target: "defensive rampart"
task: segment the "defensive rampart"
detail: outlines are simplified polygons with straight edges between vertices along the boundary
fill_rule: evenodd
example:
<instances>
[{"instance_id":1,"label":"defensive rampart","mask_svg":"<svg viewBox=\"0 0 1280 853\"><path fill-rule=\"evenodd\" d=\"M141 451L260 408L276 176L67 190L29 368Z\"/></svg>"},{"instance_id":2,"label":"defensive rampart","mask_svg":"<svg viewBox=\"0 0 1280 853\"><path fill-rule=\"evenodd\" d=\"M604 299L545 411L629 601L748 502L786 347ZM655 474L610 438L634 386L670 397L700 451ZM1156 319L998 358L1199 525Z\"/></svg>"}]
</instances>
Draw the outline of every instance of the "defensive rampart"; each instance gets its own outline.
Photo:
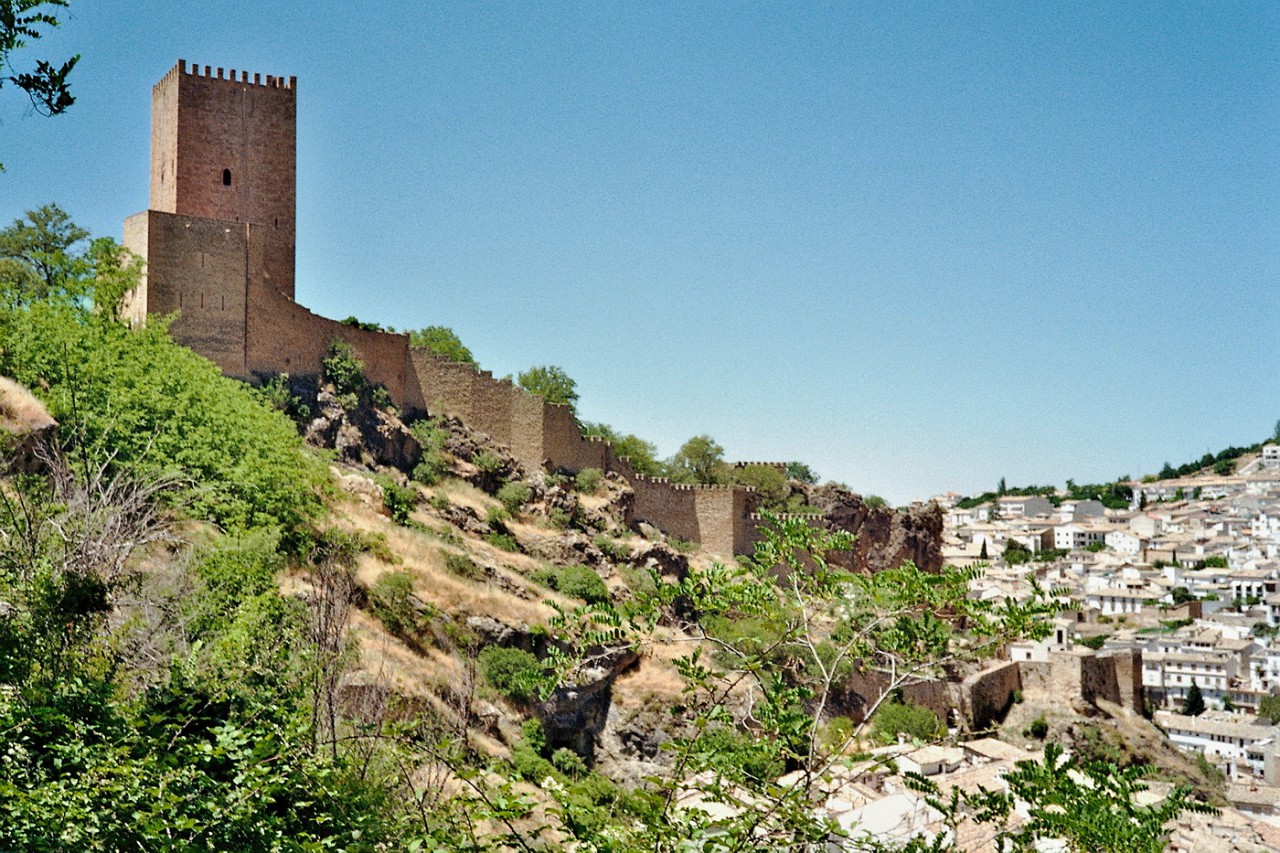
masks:
<instances>
[{"instance_id":1,"label":"defensive rampart","mask_svg":"<svg viewBox=\"0 0 1280 853\"><path fill-rule=\"evenodd\" d=\"M1013 703L1022 687L1021 675L1018 662L1006 662L994 665L963 680L961 691L961 709L971 731L981 731L1000 721Z\"/></svg>"},{"instance_id":2,"label":"defensive rampart","mask_svg":"<svg viewBox=\"0 0 1280 853\"><path fill-rule=\"evenodd\" d=\"M416 397L427 410L451 413L506 447L531 471L546 467L576 472L588 467L616 473L628 480L635 493L634 520L650 523L670 535L698 543L711 552L725 555L750 552L756 527L751 517L755 494L748 488L676 484L661 478L648 478L635 471L625 458L618 457L608 442L583 436L569 408L549 404L512 383L467 364L453 362L419 348L409 348L410 365L407 397Z\"/></svg>"}]
</instances>

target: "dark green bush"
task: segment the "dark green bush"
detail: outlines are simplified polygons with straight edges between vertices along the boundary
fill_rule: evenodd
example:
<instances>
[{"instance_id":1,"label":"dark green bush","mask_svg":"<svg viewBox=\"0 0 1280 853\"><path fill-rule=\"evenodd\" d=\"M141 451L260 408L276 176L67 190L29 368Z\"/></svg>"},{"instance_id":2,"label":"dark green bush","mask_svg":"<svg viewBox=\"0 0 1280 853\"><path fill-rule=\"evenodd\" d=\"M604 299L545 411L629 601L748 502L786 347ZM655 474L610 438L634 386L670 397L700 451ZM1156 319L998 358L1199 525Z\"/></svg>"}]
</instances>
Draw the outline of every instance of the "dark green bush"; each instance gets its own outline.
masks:
<instances>
[{"instance_id":1,"label":"dark green bush","mask_svg":"<svg viewBox=\"0 0 1280 853\"><path fill-rule=\"evenodd\" d=\"M578 490L585 494L595 494L600 488L603 482L603 474L601 470L597 468L584 468L575 477L575 485Z\"/></svg>"},{"instance_id":2,"label":"dark green bush","mask_svg":"<svg viewBox=\"0 0 1280 853\"><path fill-rule=\"evenodd\" d=\"M488 683L504 696L517 702L528 702L536 696L548 677L545 668L534 655L521 649L490 645L483 649L478 656L481 671Z\"/></svg>"},{"instance_id":3,"label":"dark green bush","mask_svg":"<svg viewBox=\"0 0 1280 853\"><path fill-rule=\"evenodd\" d=\"M446 570L454 574L472 580L478 580L485 576L483 569L470 557L464 554L447 552L444 557Z\"/></svg>"},{"instance_id":4,"label":"dark green bush","mask_svg":"<svg viewBox=\"0 0 1280 853\"><path fill-rule=\"evenodd\" d=\"M499 488L496 496L508 513L515 514L531 497L531 488L523 482L513 481L505 484Z\"/></svg>"},{"instance_id":5,"label":"dark green bush","mask_svg":"<svg viewBox=\"0 0 1280 853\"><path fill-rule=\"evenodd\" d=\"M501 550L513 553L519 553L520 549L516 540L510 533L492 532L485 537L485 541Z\"/></svg>"},{"instance_id":6,"label":"dark green bush","mask_svg":"<svg viewBox=\"0 0 1280 853\"><path fill-rule=\"evenodd\" d=\"M905 734L910 740L927 741L936 738L945 733L945 729L936 714L928 708L910 703L886 702L878 710L873 720L872 729L872 736L884 743L893 743L899 734Z\"/></svg>"},{"instance_id":7,"label":"dark green bush","mask_svg":"<svg viewBox=\"0 0 1280 853\"><path fill-rule=\"evenodd\" d=\"M407 635L417 633L419 618L413 599L413 576L408 571L398 571L382 575L374 584L370 591L369 599L371 612L382 622L389 632L396 635Z\"/></svg>"},{"instance_id":8,"label":"dark green bush","mask_svg":"<svg viewBox=\"0 0 1280 853\"><path fill-rule=\"evenodd\" d=\"M610 597L607 587L595 571L588 567L580 565L574 565L563 568L559 573L557 584L558 591L568 596L581 599L590 603L603 603L609 601Z\"/></svg>"},{"instance_id":9,"label":"dark green bush","mask_svg":"<svg viewBox=\"0 0 1280 853\"><path fill-rule=\"evenodd\" d=\"M380 478L378 483L381 487L384 507L393 521L402 526L407 526L410 522L410 517L418 499L418 492L412 488L399 485L388 478Z\"/></svg>"}]
</instances>

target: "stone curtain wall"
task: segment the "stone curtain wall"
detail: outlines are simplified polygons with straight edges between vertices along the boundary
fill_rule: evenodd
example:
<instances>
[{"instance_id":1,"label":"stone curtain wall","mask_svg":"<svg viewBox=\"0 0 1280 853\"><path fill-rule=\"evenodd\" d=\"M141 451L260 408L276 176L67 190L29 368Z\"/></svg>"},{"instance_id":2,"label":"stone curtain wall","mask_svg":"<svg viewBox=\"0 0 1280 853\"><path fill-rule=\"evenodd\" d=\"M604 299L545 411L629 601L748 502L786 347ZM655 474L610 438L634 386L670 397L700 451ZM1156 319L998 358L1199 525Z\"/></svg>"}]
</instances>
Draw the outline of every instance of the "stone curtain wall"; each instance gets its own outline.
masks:
<instances>
[{"instance_id":1,"label":"stone curtain wall","mask_svg":"<svg viewBox=\"0 0 1280 853\"><path fill-rule=\"evenodd\" d=\"M259 377L279 372L301 375L314 375L320 372L322 360L333 340L342 340L350 344L365 364L365 375L371 381L384 385L396 403L412 408L414 396L406 380L409 345L407 335L366 330L316 315L263 281L249 284L249 310L247 317L246 375Z\"/></svg>"},{"instance_id":2,"label":"stone curtain wall","mask_svg":"<svg viewBox=\"0 0 1280 853\"><path fill-rule=\"evenodd\" d=\"M634 520L647 522L671 535L698 543L711 552L727 556L752 551L756 527L749 517L755 500L751 490L740 487L682 485L637 474L627 461L616 456L608 442L583 437L568 407L548 404L507 380L494 378L490 372L477 370L471 365L453 362L419 348L409 348L410 372L408 394L430 412L443 411L461 418L469 427L488 434L493 440L506 446L528 470L541 470L545 465L573 472L592 467L626 477L635 493Z\"/></svg>"},{"instance_id":3,"label":"stone curtain wall","mask_svg":"<svg viewBox=\"0 0 1280 853\"><path fill-rule=\"evenodd\" d=\"M972 731L981 731L1000 721L1014 701L1016 691L1023 689L1019 664L1015 662L1003 662L990 667L965 679L962 684L961 709Z\"/></svg>"}]
</instances>

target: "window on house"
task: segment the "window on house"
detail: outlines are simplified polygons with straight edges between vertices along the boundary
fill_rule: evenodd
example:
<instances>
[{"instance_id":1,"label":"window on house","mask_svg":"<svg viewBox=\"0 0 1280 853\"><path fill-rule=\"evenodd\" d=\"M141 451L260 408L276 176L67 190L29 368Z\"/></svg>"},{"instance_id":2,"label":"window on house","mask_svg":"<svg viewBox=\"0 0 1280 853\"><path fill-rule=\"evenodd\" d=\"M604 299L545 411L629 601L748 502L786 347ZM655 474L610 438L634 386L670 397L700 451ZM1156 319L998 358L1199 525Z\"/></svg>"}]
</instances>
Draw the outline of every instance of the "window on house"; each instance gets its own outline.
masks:
<instances>
[{"instance_id":1,"label":"window on house","mask_svg":"<svg viewBox=\"0 0 1280 853\"><path fill-rule=\"evenodd\" d=\"M231 186L232 180L231 175L231 171L228 169L224 169L222 173L222 182L224 186Z\"/></svg>"}]
</instances>

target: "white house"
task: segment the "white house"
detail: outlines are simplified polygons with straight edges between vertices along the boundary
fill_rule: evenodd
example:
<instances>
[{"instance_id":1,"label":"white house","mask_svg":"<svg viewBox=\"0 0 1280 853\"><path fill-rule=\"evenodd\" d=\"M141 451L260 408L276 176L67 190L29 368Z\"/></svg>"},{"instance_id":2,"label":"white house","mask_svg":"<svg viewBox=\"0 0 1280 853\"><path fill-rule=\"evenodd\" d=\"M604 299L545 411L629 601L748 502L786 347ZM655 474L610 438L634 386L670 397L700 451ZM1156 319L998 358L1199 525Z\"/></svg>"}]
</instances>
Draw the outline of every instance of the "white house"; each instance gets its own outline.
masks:
<instances>
[{"instance_id":1,"label":"white house","mask_svg":"<svg viewBox=\"0 0 1280 853\"><path fill-rule=\"evenodd\" d=\"M1199 716L1190 716L1164 711L1156 711L1155 720L1167 733L1172 743L1184 749L1199 752L1208 759L1217 763L1246 766L1259 776L1263 775L1265 756L1268 749L1275 749L1276 739L1280 732L1280 727L1249 718L1236 716L1226 712L1207 711Z\"/></svg>"}]
</instances>

